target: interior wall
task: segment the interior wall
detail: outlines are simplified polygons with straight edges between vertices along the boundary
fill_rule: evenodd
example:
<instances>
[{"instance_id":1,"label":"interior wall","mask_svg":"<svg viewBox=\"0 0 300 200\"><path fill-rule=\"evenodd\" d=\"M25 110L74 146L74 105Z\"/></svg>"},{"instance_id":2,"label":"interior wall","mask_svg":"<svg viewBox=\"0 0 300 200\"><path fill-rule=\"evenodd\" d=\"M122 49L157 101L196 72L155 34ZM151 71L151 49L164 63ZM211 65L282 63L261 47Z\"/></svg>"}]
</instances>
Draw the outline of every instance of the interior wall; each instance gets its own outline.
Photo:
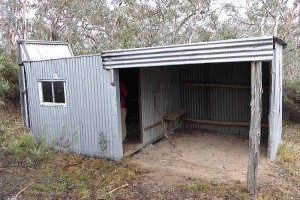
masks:
<instances>
[{"instance_id":1,"label":"interior wall","mask_svg":"<svg viewBox=\"0 0 300 200\"><path fill-rule=\"evenodd\" d=\"M180 91L180 67L172 66L169 67L163 67L141 68L140 71L141 97L141 103L142 125L141 129L143 133L143 143L147 143L152 141L159 137L163 134L163 129L161 124L155 127L148 130L144 129L156 123L160 122L160 116L162 116L180 109L181 104ZM156 107L154 104L154 99L155 97ZM160 115L158 114L158 110L160 113Z\"/></svg>"},{"instance_id":2,"label":"interior wall","mask_svg":"<svg viewBox=\"0 0 300 200\"><path fill-rule=\"evenodd\" d=\"M216 87L188 86L182 84L185 83L204 83L242 85L251 85L251 62L240 62L238 63L223 63L211 64L191 65L181 66L180 75L181 73L181 96L182 108L190 109L191 110L188 114L188 118L203 120L207 120L231 122L250 122L251 112L250 108L251 92L250 88L243 89L233 88ZM212 131L216 131L224 133L230 133L248 136L250 127L225 126L201 124L190 123L186 123L184 128L191 129L207 129ZM263 89L262 102L262 124L268 124L269 104L269 89ZM265 62L263 65L263 86L269 86L270 80L269 63ZM268 128L262 128L262 139L266 139L268 136Z\"/></svg>"}]
</instances>

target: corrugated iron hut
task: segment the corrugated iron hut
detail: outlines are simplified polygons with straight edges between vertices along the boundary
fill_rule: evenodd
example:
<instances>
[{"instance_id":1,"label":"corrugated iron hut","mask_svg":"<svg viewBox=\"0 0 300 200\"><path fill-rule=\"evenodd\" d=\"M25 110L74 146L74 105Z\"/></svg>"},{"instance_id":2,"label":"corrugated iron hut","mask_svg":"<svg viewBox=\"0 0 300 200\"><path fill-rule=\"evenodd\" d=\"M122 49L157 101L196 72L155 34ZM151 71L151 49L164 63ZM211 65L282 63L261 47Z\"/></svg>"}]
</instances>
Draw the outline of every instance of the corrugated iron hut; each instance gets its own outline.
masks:
<instances>
[{"instance_id":1,"label":"corrugated iron hut","mask_svg":"<svg viewBox=\"0 0 300 200\"><path fill-rule=\"evenodd\" d=\"M109 51L96 55L74 56L68 44L61 42L19 41L20 80L22 113L24 122L36 136L45 138L48 143L52 143L63 148L68 148L75 152L93 156L103 156L118 160L124 155L122 137L119 80L122 79L130 92L127 102L127 128L130 135L134 135L133 143L138 143L137 147L141 147L162 137L166 129L174 130L164 124L181 117L181 121L174 126L182 125L186 128L206 129L219 132L243 135L248 137L250 129L251 143L260 137L268 139L268 157L274 160L281 140L282 120L282 49L286 44L281 40L272 36L263 37L250 38L177 45Z\"/></svg>"}]
</instances>

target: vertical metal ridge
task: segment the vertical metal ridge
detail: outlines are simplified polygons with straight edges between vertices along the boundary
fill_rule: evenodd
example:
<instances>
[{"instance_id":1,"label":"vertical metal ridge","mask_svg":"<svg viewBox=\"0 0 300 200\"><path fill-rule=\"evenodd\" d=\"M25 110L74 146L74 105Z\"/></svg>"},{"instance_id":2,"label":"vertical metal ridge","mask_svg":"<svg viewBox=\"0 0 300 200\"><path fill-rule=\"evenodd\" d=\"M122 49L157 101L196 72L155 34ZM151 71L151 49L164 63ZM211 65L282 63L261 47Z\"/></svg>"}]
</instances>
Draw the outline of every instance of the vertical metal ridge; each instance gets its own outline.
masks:
<instances>
[{"instance_id":1,"label":"vertical metal ridge","mask_svg":"<svg viewBox=\"0 0 300 200\"><path fill-rule=\"evenodd\" d=\"M196 119L220 121L249 122L250 120L250 90L245 89L223 88L193 87L181 86L182 96L182 106L191 110L188 117ZM189 82L202 83L236 84L250 85L250 62L240 62L238 63L219 63L211 64L185 65L181 66L181 83ZM247 136L249 131L248 127L219 126L215 125L197 124L187 123L184 127L192 128L208 129L214 131L243 135ZM268 123L269 103L269 90L265 89L263 95L263 106L262 123ZM263 73L264 84L267 85L269 78L269 73ZM262 138L267 138L267 128L263 128L262 133ZM268 63L263 63L263 71L268 72Z\"/></svg>"},{"instance_id":2,"label":"vertical metal ridge","mask_svg":"<svg viewBox=\"0 0 300 200\"><path fill-rule=\"evenodd\" d=\"M121 146L117 145L121 139L118 128L114 122L114 119L108 113L116 113L117 107L117 102L110 99L116 98L116 87L110 85L110 73L102 67L102 60L100 55L90 55L92 56L74 57L69 58L43 61L29 62L23 63L28 73L28 94L30 101L29 103L31 107L30 112L32 119L32 131L35 135L39 136L44 129L46 140L50 145L54 137L60 143L66 142L67 140L71 141L75 136L77 130L79 135L79 140L74 142L70 148L74 152L95 156L104 156L116 159L122 157L121 152ZM66 80L66 96L67 106L44 106L40 105L38 93L39 93L37 84L40 79L55 80L55 73L58 79ZM102 131L107 141L106 155L100 155L100 150L98 136ZM66 132L62 135L63 127L66 127Z\"/></svg>"},{"instance_id":3,"label":"vertical metal ridge","mask_svg":"<svg viewBox=\"0 0 300 200\"><path fill-rule=\"evenodd\" d=\"M180 109L181 103L180 104L181 98L179 88L180 68L162 67L164 68L144 68L140 69L141 77L141 102L142 126L142 130L147 127L155 123L160 121L159 115L154 107L154 103L153 92L159 87L159 89L155 96L156 96L157 107L162 115L173 112ZM143 139L143 143L149 142L156 138L160 137L163 132L162 126L161 125L144 132Z\"/></svg>"}]
</instances>

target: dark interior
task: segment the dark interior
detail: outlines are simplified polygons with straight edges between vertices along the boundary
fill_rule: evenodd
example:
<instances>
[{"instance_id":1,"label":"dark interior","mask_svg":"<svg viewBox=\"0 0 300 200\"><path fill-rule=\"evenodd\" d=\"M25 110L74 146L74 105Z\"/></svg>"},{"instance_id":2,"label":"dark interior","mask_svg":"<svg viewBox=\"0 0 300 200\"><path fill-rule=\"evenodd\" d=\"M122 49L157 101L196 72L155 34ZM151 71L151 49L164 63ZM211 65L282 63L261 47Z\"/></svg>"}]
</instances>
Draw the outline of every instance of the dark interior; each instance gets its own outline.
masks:
<instances>
[{"instance_id":1,"label":"dark interior","mask_svg":"<svg viewBox=\"0 0 300 200\"><path fill-rule=\"evenodd\" d=\"M119 80L123 81L128 91L128 95L126 99L126 110L127 108L126 122L127 134L126 139L123 145L124 151L125 152L129 151L137 145L135 144L140 144L141 142L140 132L139 111L139 95L140 97L139 90L139 69L135 68L130 68L128 69L119 69Z\"/></svg>"}]
</instances>

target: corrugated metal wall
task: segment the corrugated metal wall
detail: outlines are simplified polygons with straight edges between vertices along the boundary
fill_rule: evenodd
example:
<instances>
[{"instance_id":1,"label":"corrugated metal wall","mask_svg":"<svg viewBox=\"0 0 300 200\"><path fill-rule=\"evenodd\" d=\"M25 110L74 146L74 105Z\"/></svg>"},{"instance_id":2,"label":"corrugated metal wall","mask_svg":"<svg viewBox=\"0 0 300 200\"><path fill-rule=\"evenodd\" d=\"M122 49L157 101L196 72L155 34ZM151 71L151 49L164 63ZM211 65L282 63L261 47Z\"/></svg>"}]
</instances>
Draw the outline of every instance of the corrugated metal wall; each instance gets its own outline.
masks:
<instances>
[{"instance_id":1,"label":"corrugated metal wall","mask_svg":"<svg viewBox=\"0 0 300 200\"><path fill-rule=\"evenodd\" d=\"M77 57L34 62L25 62L24 64L27 77L27 89L29 101L29 113L32 132L38 136L45 137L48 143L55 141L54 145L63 147L65 143L71 143L70 150L83 154L101 156L106 156L114 159L118 159L123 155L122 148L121 130L119 125L120 115L118 115L117 105L119 104L118 95L118 88L111 85L112 80L110 71L103 69L101 55L90 55L92 56ZM40 105L38 86L38 80L56 80L66 80L66 106L48 106ZM107 147L102 155L98 136L99 133L103 133L104 138L107 142Z\"/></svg>"},{"instance_id":2,"label":"corrugated metal wall","mask_svg":"<svg viewBox=\"0 0 300 200\"><path fill-rule=\"evenodd\" d=\"M237 122L250 122L250 109L251 89L249 88L244 89L228 88L214 87L192 86L183 85L183 83L207 83L220 84L251 85L250 67L251 63L249 62L241 62L237 63L223 63L181 66L181 88L182 94L181 96L182 108L192 109L187 118L206 120L220 121ZM187 123L186 128L190 129L192 128L205 129L227 133L233 133L247 136L249 133L249 127L222 126L201 124ZM268 124L269 104L269 90L264 88L263 95L262 123ZM269 75L269 63L265 62L263 65L263 85L268 87L270 82ZM262 138L267 138L268 134L267 128L262 128Z\"/></svg>"},{"instance_id":3,"label":"corrugated metal wall","mask_svg":"<svg viewBox=\"0 0 300 200\"><path fill-rule=\"evenodd\" d=\"M276 157L277 152L279 148L281 140L282 128L282 50L283 50L281 45L277 43L275 45L274 55L274 59L272 63L271 75L272 75L270 103L270 116L269 114L270 127L268 152L268 157L273 161Z\"/></svg>"},{"instance_id":4,"label":"corrugated metal wall","mask_svg":"<svg viewBox=\"0 0 300 200\"><path fill-rule=\"evenodd\" d=\"M154 96L156 101L158 109L162 116L180 109L180 71L180 67L156 67L154 68L141 68L140 71L141 95L141 107L142 121L143 139L143 143L147 143L157 138L163 134L163 130L161 125L155 127L146 131L143 129L160 121L160 118L157 111L154 106ZM152 94L156 91L155 95Z\"/></svg>"}]
</instances>

